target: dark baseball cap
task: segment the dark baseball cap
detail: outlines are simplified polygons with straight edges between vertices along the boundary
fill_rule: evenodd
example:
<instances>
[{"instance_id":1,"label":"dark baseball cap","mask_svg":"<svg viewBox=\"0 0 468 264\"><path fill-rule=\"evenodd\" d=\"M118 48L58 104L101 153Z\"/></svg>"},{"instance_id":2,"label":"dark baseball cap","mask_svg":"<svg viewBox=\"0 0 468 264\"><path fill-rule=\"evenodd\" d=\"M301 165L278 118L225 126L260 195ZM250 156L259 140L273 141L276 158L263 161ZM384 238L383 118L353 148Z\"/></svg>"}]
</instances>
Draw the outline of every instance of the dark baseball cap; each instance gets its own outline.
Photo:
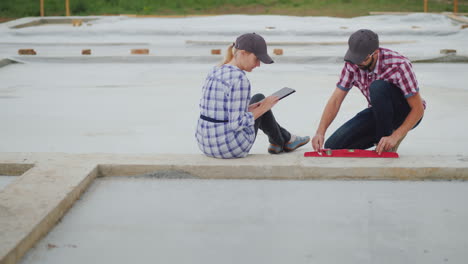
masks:
<instances>
[{"instance_id":1,"label":"dark baseball cap","mask_svg":"<svg viewBox=\"0 0 468 264\"><path fill-rule=\"evenodd\" d=\"M348 45L349 47L345 55L344 60L350 62L354 64L358 64L364 61L368 55L372 54L376 50L379 48L379 42L378 35L372 31L367 29L360 29L351 35L348 41Z\"/></svg>"},{"instance_id":2,"label":"dark baseball cap","mask_svg":"<svg viewBox=\"0 0 468 264\"><path fill-rule=\"evenodd\" d=\"M236 39L235 46L236 49L244 50L250 52L254 53L257 58L261 61L266 64L270 64L274 62L271 58L267 53L267 46L265 41L263 37L255 33L248 33L240 36Z\"/></svg>"}]
</instances>

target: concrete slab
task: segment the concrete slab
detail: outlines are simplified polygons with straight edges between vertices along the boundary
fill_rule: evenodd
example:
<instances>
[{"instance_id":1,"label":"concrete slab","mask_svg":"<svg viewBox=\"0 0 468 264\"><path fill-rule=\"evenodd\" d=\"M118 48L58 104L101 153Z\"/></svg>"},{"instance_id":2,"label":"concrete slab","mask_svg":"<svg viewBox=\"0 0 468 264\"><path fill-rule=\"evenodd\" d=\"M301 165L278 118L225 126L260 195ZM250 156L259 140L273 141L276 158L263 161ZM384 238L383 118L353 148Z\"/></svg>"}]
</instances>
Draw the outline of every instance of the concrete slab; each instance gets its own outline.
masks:
<instances>
[{"instance_id":1,"label":"concrete slab","mask_svg":"<svg viewBox=\"0 0 468 264\"><path fill-rule=\"evenodd\" d=\"M178 180L128 177L104 177L96 180L60 223L30 251L20 263L26 264L41 263L128 263L133 261L149 263L351 263L361 264L385 263L464 263L467 257L468 239L465 234L468 209L462 201L468 199L468 182L305 181L237 180L198 180L194 179Z\"/></svg>"},{"instance_id":2,"label":"concrete slab","mask_svg":"<svg viewBox=\"0 0 468 264\"><path fill-rule=\"evenodd\" d=\"M230 43L240 34L253 31L264 35L267 41L273 43L291 42L314 43L340 43L336 45L315 45L310 47L298 46L285 46L285 56L312 57L341 57L349 35L357 29L369 27L379 33L380 39L383 43L400 42L404 44L385 44L385 46L399 51L413 59L430 59L438 56L440 49L456 48L459 56L468 56L468 49L465 44L468 33L460 28L461 23L455 22L444 15L430 14L411 14L406 16L392 15L361 17L349 19L324 17L253 16L236 15L189 18L148 18L110 17L93 17L93 21L81 27L74 27L70 24L66 25L52 25L45 27L33 27L18 29L13 27L26 23L34 22L40 18L25 18L0 25L2 36L0 43L0 57L16 56L18 48L36 48L38 55L57 57L77 56L84 47L94 49L93 56L128 56L131 46L101 45L107 43L134 44L136 48L150 48L150 54L166 56L208 56L211 50L205 46L187 44L187 41L204 42L221 41ZM214 45L224 51L225 44Z\"/></svg>"},{"instance_id":3,"label":"concrete slab","mask_svg":"<svg viewBox=\"0 0 468 264\"><path fill-rule=\"evenodd\" d=\"M200 153L194 137L201 88L205 75L214 64L104 63L28 63L10 65L0 70L0 78L4 84L0 89L0 118L5 126L0 132L0 150L8 152L130 153L179 154L196 154ZM468 64L414 64L419 81L422 95L427 101L426 115L420 125L409 134L400 146L399 153L405 155L468 155L468 134L462 131L468 130L468 123L459 121L465 119L464 113L468 112L468 89L464 84L464 76L468 69ZM298 92L278 104L273 110L280 124L295 134L312 136L318 125L322 110L336 83L341 64L326 63L305 65L282 64L263 66L248 74L251 81L254 93L261 92L267 95L284 86L294 87ZM365 98L354 88L348 95L337 118L329 129L330 133L367 106ZM260 132L252 149L252 154L267 154L268 139ZM309 144L303 150L313 150Z\"/></svg>"},{"instance_id":4,"label":"concrete slab","mask_svg":"<svg viewBox=\"0 0 468 264\"><path fill-rule=\"evenodd\" d=\"M381 16L350 19L265 16L224 16L204 18L170 19L111 17L100 18L86 26L54 25L13 29L15 25L31 22L38 18L28 18L0 24L0 58L17 57L18 48L34 48L39 54L23 64L11 64L0 69L0 118L2 125L0 132L0 175L21 175L0 192L0 263L16 263L42 237L51 229L98 176L132 175L174 170L181 174L206 179L232 179L283 180L272 185L254 185L268 193L279 192L278 183L300 188L294 180L315 179L333 179L340 189L354 188L336 180L350 179L369 180L467 180L468 144L467 126L464 115L467 111L466 64L414 64L422 95L428 102L428 109L421 125L409 134L400 147L401 158L396 160L324 159L302 158L302 152L312 150L308 145L299 152L276 156L266 155L267 137L259 136L248 158L240 160L215 160L200 155L193 136L198 110L199 93L205 75L219 57L210 57L209 62L193 61L190 65L183 61L192 56L205 57L213 46L187 44L185 40L206 41L232 41L238 34L254 31L265 35L268 41L331 42L344 43L351 32L371 24L384 41L411 41L407 43L387 46L411 57L432 58L442 49L456 49L459 56L468 56L468 32L445 16L418 14L405 16ZM282 86L291 86L299 92L276 106L274 112L281 124L296 134L312 135L317 127L321 111L337 80L341 64L334 61L344 53L343 45L320 45L316 47L288 46L285 50L284 62L259 68L249 75L254 92L270 93ZM420 242L411 229L426 232L434 230L441 235L445 229L430 225L419 229L412 224L417 215L411 215L399 201L376 199L379 208L387 208L397 216L407 213L413 218L404 218L405 230L386 228L398 223L386 213L377 214L377 225L370 225L359 234L373 233L367 248L357 249L359 256L351 255L351 259L363 262L390 255L400 262L406 257L414 262L428 260L458 261L462 256L458 247L466 242L456 234L449 237L460 243L455 246L446 240L433 244L424 243L423 254L435 253L427 258L396 250L393 243L379 247L387 235L398 234L394 241L411 238L406 247ZM442 183L441 188L449 198L442 198L437 210L452 209L465 221L465 212L451 195L459 196L463 201L466 186L463 182L458 185ZM354 89L349 95L330 131L366 106L365 99ZM334 224L324 226L348 234L365 223L366 207L365 200L353 195L354 189L338 200L345 203L345 196L356 199L356 225L346 224L339 228ZM422 213L436 220L435 225L454 225L446 229L451 234L464 228L444 212L432 214L425 209ZM316 210L327 206L332 219L349 219L346 207L316 203ZM278 204L278 210L287 210L287 203L310 198L304 194L310 190L320 192L315 181L306 183L301 196ZM147 48L151 50L149 60L129 55L131 48ZM392 182L374 188L394 198ZM430 197L424 184L413 189L427 202ZM76 59L83 48L93 48L91 59ZM306 251L299 245L291 259L301 261ZM236 187L230 195L238 197L245 182L232 181ZM325 260L322 254L307 255L307 260ZM76 244L59 242L58 246L73 249ZM309 218L297 210L290 213L298 218ZM162 64L150 60L158 56L167 58ZM349 244L362 241L349 239L340 249L345 250ZM414 201L418 196L396 193ZM316 60L297 63L302 56ZM438 201L431 201L422 207L427 208ZM304 239L320 249L316 241ZM322 186L331 193L335 188ZM377 195L368 187L369 196ZM214 240L209 238L206 245L212 245ZM413 188L412 182L402 188ZM410 204L416 208L422 201ZM326 63L320 60L327 58L333 60ZM327 201L333 198L323 193ZM272 222L267 227L277 229ZM386 232L379 230L379 222Z\"/></svg>"},{"instance_id":5,"label":"concrete slab","mask_svg":"<svg viewBox=\"0 0 468 264\"><path fill-rule=\"evenodd\" d=\"M230 160L218 160L199 155L126 155L106 154L20 153L0 153L0 169L4 163L6 168L34 166L0 192L0 255L0 264L17 263L28 250L55 225L97 176L128 175L137 175L162 170L173 170L192 175L199 178L228 179L346 179L439 180L468 180L468 156L459 156L405 157L398 159L338 159L304 158L301 152L294 152L287 155L251 155L244 159Z\"/></svg>"},{"instance_id":6,"label":"concrete slab","mask_svg":"<svg viewBox=\"0 0 468 264\"><path fill-rule=\"evenodd\" d=\"M458 57L468 56L468 32L444 15L430 14L373 16L349 19L317 17L251 16L240 15L187 18L171 18L91 17L90 26L74 27L69 24L14 29L17 25L33 22L40 18L26 18L0 24L0 58L13 58L26 63L9 65L0 69L0 77L3 85L0 89L0 119L6 127L0 131L0 150L8 152L125 153L151 153L198 154L199 150L194 139L201 85L207 73L223 56L209 56L211 48L225 49L224 44L220 46L191 44L186 41L207 42L211 41L232 42L238 34L253 31L260 33L271 43L338 43L333 45L284 46L285 56L275 56L275 65L263 65L248 75L255 93L260 92L268 94L283 86L294 87L299 93L274 107L274 111L280 123L294 134L313 135L318 124L324 104L335 87L342 64L341 60L349 34L357 29L370 26L379 33L382 43L399 42L384 47L394 49L413 59L431 59L440 57L440 49L456 49ZM468 69L467 63L425 63L414 65L422 93L427 102L428 108L422 124L407 136L400 148L401 153L409 155L468 155L468 134L461 132L468 129L463 113L468 111L465 101L468 95L464 77ZM329 129L329 133L366 106L366 101L356 89L349 94L338 117ZM268 144L266 137L260 134L251 152L255 154L265 154ZM18 48L34 48L39 53L35 56L17 56ZM130 56L131 48L149 48L149 56ZM83 48L92 48L92 56L80 56Z\"/></svg>"},{"instance_id":7,"label":"concrete slab","mask_svg":"<svg viewBox=\"0 0 468 264\"><path fill-rule=\"evenodd\" d=\"M36 241L50 230L79 196L92 178L86 176L93 173L92 169L96 166L89 167L84 164L76 164L72 165L66 169L67 163L62 161L61 165L54 164L54 160L48 160L47 163L37 164L31 169L26 172L0 192L0 242L0 263L16 263L23 254L33 246ZM18 164L29 164L28 159L26 154Z\"/></svg>"},{"instance_id":8,"label":"concrete slab","mask_svg":"<svg viewBox=\"0 0 468 264\"><path fill-rule=\"evenodd\" d=\"M0 175L0 191L4 189L7 185L14 181L17 177L15 176Z\"/></svg>"}]
</instances>

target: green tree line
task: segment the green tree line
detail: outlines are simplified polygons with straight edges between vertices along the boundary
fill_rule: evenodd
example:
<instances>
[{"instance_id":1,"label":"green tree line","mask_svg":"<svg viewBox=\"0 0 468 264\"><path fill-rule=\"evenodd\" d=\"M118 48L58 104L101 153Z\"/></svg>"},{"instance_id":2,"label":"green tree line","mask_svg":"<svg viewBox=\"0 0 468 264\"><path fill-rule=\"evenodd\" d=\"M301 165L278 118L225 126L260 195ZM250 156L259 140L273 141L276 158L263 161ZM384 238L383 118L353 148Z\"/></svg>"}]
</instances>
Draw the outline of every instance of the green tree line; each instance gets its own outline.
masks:
<instances>
[{"instance_id":1,"label":"green tree line","mask_svg":"<svg viewBox=\"0 0 468 264\"><path fill-rule=\"evenodd\" d=\"M272 14L305 16L314 15L348 17L368 15L370 11L415 12L423 12L423 0L294 0L69 0L71 14L79 16L88 15L123 14L150 15L186 15L209 14ZM40 0L0 0L0 17L9 17L13 18L40 15ZM45 16L60 16L65 15L65 0L44 0ZM453 12L453 1L439 0L429 0L429 12ZM458 0L458 12L468 12L468 0Z\"/></svg>"}]
</instances>

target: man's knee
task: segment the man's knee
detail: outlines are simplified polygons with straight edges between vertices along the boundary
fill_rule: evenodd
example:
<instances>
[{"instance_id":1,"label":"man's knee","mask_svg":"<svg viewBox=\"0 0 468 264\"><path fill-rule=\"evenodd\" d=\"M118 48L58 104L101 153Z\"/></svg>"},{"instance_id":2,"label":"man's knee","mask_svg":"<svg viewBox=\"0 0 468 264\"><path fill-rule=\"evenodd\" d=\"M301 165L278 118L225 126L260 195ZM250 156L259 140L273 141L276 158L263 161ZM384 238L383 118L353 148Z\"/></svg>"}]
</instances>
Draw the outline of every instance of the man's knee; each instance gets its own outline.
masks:
<instances>
[{"instance_id":1,"label":"man's knee","mask_svg":"<svg viewBox=\"0 0 468 264\"><path fill-rule=\"evenodd\" d=\"M327 149L340 149L345 148L340 145L336 143L338 142L327 140L324 145L324 148Z\"/></svg>"},{"instance_id":2,"label":"man's knee","mask_svg":"<svg viewBox=\"0 0 468 264\"><path fill-rule=\"evenodd\" d=\"M334 146L333 142L332 142L328 139L327 139L324 144L324 148L327 149L336 149Z\"/></svg>"},{"instance_id":3,"label":"man's knee","mask_svg":"<svg viewBox=\"0 0 468 264\"><path fill-rule=\"evenodd\" d=\"M252 97L250 101L250 104L258 102L266 98L265 97L263 94L259 93L257 94L256 94L253 96Z\"/></svg>"},{"instance_id":4,"label":"man's knee","mask_svg":"<svg viewBox=\"0 0 468 264\"><path fill-rule=\"evenodd\" d=\"M369 88L370 96L377 96L383 94L388 91L388 88L392 85L388 82L383 80L377 80L373 82L372 82Z\"/></svg>"},{"instance_id":5,"label":"man's knee","mask_svg":"<svg viewBox=\"0 0 468 264\"><path fill-rule=\"evenodd\" d=\"M338 149L343 148L343 144L342 140L344 139L345 135L339 130L337 130L326 140L324 144L324 148L329 149Z\"/></svg>"},{"instance_id":6,"label":"man's knee","mask_svg":"<svg viewBox=\"0 0 468 264\"><path fill-rule=\"evenodd\" d=\"M394 96L394 89L399 89L391 83L388 82L383 80L377 80L373 82L372 83L369 88L370 102L373 106L379 105L383 102L387 102L390 100L388 99L393 100Z\"/></svg>"}]
</instances>

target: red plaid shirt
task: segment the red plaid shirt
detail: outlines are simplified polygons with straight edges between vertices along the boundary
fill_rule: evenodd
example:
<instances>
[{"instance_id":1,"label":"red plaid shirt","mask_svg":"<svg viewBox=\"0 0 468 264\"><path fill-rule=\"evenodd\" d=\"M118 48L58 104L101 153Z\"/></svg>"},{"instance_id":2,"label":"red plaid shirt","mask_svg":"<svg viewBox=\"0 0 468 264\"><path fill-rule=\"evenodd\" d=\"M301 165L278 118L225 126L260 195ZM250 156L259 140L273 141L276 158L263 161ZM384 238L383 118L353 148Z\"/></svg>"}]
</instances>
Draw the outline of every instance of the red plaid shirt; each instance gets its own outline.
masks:
<instances>
[{"instance_id":1,"label":"red plaid shirt","mask_svg":"<svg viewBox=\"0 0 468 264\"><path fill-rule=\"evenodd\" d=\"M358 87L367 100L370 108L370 97L369 88L372 82L376 80L383 80L392 83L401 89L404 96L407 98L412 96L419 92L418 82L412 69L412 65L409 59L394 51L383 48L379 48L379 53L377 62L374 71L370 72L362 70L356 65L346 61L342 70L340 79L337 84L337 87L345 91L349 91L354 86ZM423 99L423 105L426 109L426 103Z\"/></svg>"}]
</instances>

